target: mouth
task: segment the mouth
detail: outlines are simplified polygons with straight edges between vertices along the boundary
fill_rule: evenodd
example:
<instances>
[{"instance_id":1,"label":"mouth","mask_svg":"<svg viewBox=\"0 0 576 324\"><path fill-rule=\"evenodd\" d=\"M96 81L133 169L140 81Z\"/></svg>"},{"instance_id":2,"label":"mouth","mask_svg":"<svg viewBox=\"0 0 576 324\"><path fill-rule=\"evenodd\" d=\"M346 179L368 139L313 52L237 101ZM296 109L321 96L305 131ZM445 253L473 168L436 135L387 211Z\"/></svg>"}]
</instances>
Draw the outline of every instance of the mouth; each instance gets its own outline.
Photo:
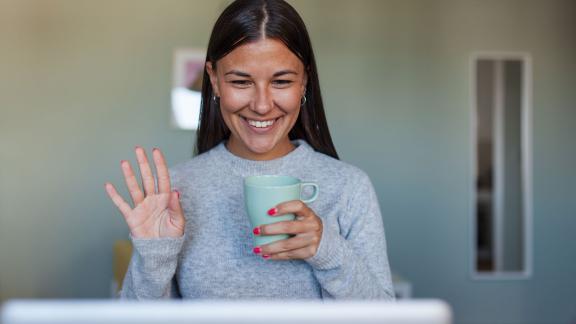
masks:
<instances>
[{"instance_id":1,"label":"mouth","mask_svg":"<svg viewBox=\"0 0 576 324\"><path fill-rule=\"evenodd\" d=\"M247 117L240 116L246 126L252 131L258 134L264 134L270 132L275 126L278 122L281 117L275 118L276 119L264 120L256 120L245 118Z\"/></svg>"}]
</instances>

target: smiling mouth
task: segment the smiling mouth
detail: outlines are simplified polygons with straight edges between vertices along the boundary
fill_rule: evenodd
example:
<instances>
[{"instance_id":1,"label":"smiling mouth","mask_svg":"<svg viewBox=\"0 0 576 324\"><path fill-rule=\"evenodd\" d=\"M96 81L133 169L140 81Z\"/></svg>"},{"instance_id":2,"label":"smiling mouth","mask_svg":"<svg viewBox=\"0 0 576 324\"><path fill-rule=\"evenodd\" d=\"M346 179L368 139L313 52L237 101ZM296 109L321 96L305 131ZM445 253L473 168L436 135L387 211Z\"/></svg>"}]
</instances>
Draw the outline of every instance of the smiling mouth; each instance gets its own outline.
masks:
<instances>
[{"instance_id":1,"label":"smiling mouth","mask_svg":"<svg viewBox=\"0 0 576 324\"><path fill-rule=\"evenodd\" d=\"M280 117L273 119L261 121L249 119L242 116L240 117L245 120L249 125L255 128L264 129L270 128L273 125L282 117Z\"/></svg>"}]
</instances>

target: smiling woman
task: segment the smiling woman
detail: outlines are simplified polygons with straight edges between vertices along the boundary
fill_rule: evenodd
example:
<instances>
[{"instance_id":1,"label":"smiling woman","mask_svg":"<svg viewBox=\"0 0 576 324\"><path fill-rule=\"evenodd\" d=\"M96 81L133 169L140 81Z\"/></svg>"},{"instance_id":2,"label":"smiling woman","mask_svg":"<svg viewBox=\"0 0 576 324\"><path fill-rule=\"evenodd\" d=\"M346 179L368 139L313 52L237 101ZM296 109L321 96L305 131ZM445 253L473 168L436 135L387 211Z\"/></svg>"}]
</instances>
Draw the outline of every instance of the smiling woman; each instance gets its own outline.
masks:
<instances>
[{"instance_id":1,"label":"smiling woman","mask_svg":"<svg viewBox=\"0 0 576 324\"><path fill-rule=\"evenodd\" d=\"M237 0L227 7L216 22L208 46L202 90L201 115L196 147L198 156L169 169L159 148L152 151L158 177L157 186L145 152L140 146L136 150L144 191L140 189L134 171L127 161L121 165L135 207L127 204L110 183L106 185L107 192L123 214L130 229L134 253L121 290L121 297L139 299L179 297L185 298L350 299L394 299L381 214L372 183L363 171L339 160L330 135L324 112L315 60L304 23L293 7L281 0ZM252 228L244 204L243 179L260 175L283 175L315 182L317 200L264 201L266 223ZM284 239L252 247L252 235L272 236L283 235ZM292 221L276 217L291 214L295 216Z\"/></svg>"},{"instance_id":2,"label":"smiling woman","mask_svg":"<svg viewBox=\"0 0 576 324\"><path fill-rule=\"evenodd\" d=\"M207 68L215 95L220 98L221 113L224 121L232 133L226 147L234 154L252 160L269 160L283 156L293 150L294 146L290 141L288 134L296 122L300 111L300 103L305 95L307 79L302 62L280 41L263 37L260 41L240 46L218 61L218 69L208 61Z\"/></svg>"},{"instance_id":3,"label":"smiling woman","mask_svg":"<svg viewBox=\"0 0 576 324\"><path fill-rule=\"evenodd\" d=\"M246 95L251 95L253 113L245 117L252 117L256 121L266 121L267 116L262 116L262 103L279 106L277 111L272 111L269 116L280 117L282 109L296 110L296 121L289 128L289 140L304 139L317 151L338 158L328 127L325 116L315 58L305 25L298 13L288 4L283 1L235 1L220 15L213 28L206 56L207 65L203 80L202 97L203 102L196 148L197 153L206 152L231 135L232 130L224 118L226 108L237 109L240 102L228 102L226 89L249 89L245 92L231 91L231 95L243 95L243 103L247 104ZM264 155L259 159L267 159ZM234 96L230 100L238 98Z\"/></svg>"}]
</instances>

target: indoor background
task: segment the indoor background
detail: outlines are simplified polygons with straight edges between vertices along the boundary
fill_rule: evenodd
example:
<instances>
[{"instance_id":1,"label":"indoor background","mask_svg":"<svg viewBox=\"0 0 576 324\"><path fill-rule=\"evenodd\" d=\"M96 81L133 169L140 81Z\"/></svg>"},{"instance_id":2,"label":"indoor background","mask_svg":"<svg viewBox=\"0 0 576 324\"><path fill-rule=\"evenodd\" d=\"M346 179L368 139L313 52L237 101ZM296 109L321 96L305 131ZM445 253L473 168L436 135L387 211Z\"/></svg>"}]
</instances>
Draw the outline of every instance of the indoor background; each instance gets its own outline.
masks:
<instances>
[{"instance_id":1,"label":"indoor background","mask_svg":"<svg viewBox=\"0 0 576 324\"><path fill-rule=\"evenodd\" d=\"M576 320L576 251L574 244L576 220L576 1L570 0L294 0L289 2L302 14L311 35L317 59L328 122L341 159L366 170L375 185L383 215L392 270L412 284L414 298L444 298L453 308L457 323L570 323ZM112 248L115 241L127 238L128 231L122 217L104 192L104 182L111 181L125 192L119 164L121 159L135 160L133 146L161 147L171 165L190 159L196 134L170 127L170 96L174 49L189 47L206 47L213 22L229 1L151 0L0 0L0 300L19 297L48 298L109 298L112 273ZM471 224L473 217L471 200L474 184L473 157L470 55L476 51L519 51L531 53L533 63L532 163L533 253L532 276L527 279L476 280L471 277Z\"/></svg>"}]
</instances>

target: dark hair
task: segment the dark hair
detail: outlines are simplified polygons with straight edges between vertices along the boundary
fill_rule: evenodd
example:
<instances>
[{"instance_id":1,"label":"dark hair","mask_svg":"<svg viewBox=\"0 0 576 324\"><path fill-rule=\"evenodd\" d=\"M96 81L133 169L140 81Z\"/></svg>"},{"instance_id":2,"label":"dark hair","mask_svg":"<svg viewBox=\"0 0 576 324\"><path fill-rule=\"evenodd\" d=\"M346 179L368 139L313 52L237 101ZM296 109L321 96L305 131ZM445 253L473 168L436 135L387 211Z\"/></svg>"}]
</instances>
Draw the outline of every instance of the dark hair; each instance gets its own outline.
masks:
<instances>
[{"instance_id":1,"label":"dark hair","mask_svg":"<svg viewBox=\"0 0 576 324\"><path fill-rule=\"evenodd\" d=\"M263 37L280 40L301 60L307 73L306 100L299 114L297 121L289 133L290 140L303 139L317 151L339 159L330 135L323 107L317 69L311 43L304 22L294 8L283 0L236 0L225 9L217 20L213 28L207 51L206 61L211 62L215 70L217 61L232 51L237 47L247 43L257 41ZM197 134L196 153L200 154L209 150L230 136L230 131L224 122L217 102L213 100L214 92L207 72L204 68L199 129Z\"/></svg>"}]
</instances>

